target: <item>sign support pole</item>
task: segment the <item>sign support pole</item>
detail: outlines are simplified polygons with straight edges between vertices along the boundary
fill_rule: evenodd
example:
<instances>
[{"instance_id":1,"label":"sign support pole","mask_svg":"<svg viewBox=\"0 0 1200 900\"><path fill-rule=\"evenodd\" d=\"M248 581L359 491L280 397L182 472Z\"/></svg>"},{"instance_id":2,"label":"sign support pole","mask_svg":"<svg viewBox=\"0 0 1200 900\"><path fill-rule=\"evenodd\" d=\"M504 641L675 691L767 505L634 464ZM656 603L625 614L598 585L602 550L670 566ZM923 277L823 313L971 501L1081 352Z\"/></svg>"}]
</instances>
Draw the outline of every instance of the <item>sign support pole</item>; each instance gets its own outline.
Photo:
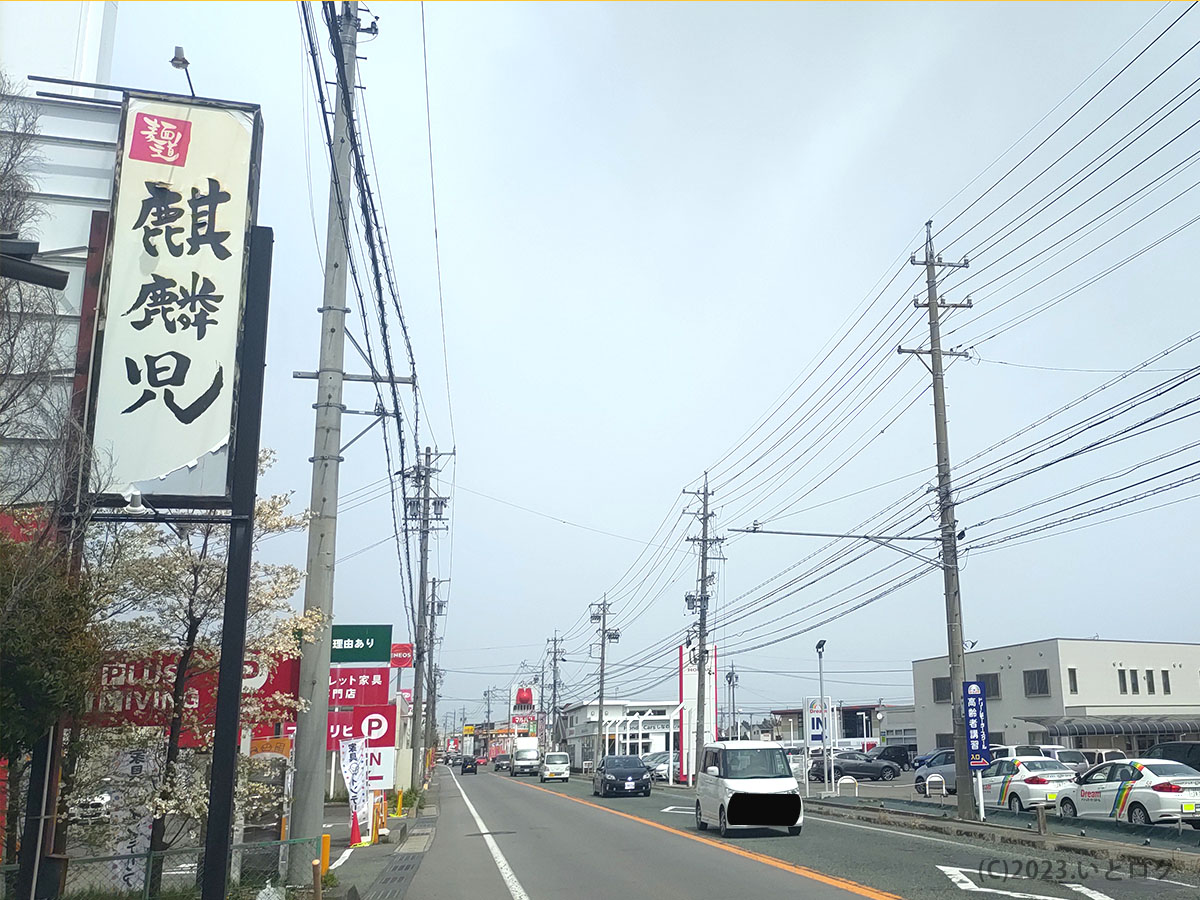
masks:
<instances>
[{"instance_id":1,"label":"sign support pole","mask_svg":"<svg viewBox=\"0 0 1200 900\"><path fill-rule=\"evenodd\" d=\"M978 812L980 821L984 821L986 817L985 815L982 782L982 770L977 768L975 771L975 781L976 793L978 800Z\"/></svg>"},{"instance_id":2,"label":"sign support pole","mask_svg":"<svg viewBox=\"0 0 1200 900\"><path fill-rule=\"evenodd\" d=\"M264 378L273 236L271 228L256 226L252 229L245 310L236 431L233 437L232 474L232 503L215 727L201 895L202 900L225 900L230 853L240 733L239 725L252 555L253 529Z\"/></svg>"}]
</instances>

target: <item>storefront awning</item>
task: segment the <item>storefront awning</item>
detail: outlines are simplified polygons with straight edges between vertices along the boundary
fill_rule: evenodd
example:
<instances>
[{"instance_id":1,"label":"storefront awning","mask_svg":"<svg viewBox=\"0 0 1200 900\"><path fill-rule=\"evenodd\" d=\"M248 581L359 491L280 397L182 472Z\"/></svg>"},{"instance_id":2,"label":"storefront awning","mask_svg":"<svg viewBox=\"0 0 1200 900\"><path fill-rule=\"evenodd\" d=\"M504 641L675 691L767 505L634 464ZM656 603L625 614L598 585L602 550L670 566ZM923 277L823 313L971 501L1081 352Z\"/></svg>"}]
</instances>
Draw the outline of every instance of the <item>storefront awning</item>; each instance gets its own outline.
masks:
<instances>
[{"instance_id":1,"label":"storefront awning","mask_svg":"<svg viewBox=\"0 0 1200 900\"><path fill-rule=\"evenodd\" d=\"M1200 718L1181 715L1161 715L1157 716L1136 716L1016 717L1022 720L1034 723L1044 728L1051 737L1068 737L1100 735L1144 735L1148 734L1170 736L1195 733L1200 734Z\"/></svg>"}]
</instances>

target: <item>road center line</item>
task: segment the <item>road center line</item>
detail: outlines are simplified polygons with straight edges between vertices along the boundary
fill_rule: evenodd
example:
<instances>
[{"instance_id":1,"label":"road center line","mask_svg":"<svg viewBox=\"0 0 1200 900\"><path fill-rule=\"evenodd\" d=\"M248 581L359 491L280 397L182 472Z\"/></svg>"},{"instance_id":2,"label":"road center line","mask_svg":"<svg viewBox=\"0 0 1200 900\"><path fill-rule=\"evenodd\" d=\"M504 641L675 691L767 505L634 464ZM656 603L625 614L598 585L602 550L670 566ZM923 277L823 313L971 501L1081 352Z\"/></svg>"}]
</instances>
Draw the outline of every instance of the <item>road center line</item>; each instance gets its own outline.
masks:
<instances>
[{"instance_id":1,"label":"road center line","mask_svg":"<svg viewBox=\"0 0 1200 900\"><path fill-rule=\"evenodd\" d=\"M584 805L687 839L695 841L757 862L874 900L903 900L897 895L835 876L828 875L813 869L788 863L776 858L699 836L649 819L623 812L586 800L536 785L522 782L520 786Z\"/></svg>"},{"instance_id":2,"label":"road center line","mask_svg":"<svg viewBox=\"0 0 1200 900\"><path fill-rule=\"evenodd\" d=\"M461 795L468 811L474 820L490 852L502 878L513 900L529 900L529 898L488 829L452 770L450 775Z\"/></svg>"},{"instance_id":3,"label":"road center line","mask_svg":"<svg viewBox=\"0 0 1200 900\"><path fill-rule=\"evenodd\" d=\"M337 868L343 864L350 856L354 848L351 847L344 850L340 855L337 860L330 864L329 869L332 870Z\"/></svg>"}]
</instances>

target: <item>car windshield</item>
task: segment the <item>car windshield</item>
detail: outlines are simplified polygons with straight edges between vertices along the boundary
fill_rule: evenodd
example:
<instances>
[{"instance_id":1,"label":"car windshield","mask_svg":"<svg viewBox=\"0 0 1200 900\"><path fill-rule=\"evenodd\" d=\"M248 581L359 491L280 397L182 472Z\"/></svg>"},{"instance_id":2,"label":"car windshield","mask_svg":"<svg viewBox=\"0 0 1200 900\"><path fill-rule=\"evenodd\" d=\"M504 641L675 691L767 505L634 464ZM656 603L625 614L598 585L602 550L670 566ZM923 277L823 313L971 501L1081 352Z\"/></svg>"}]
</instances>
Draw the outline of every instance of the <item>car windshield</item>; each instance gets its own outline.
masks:
<instances>
[{"instance_id":1,"label":"car windshield","mask_svg":"<svg viewBox=\"0 0 1200 900\"><path fill-rule=\"evenodd\" d=\"M1082 752L1073 750L1060 751L1057 755L1057 759L1061 762L1069 764L1080 763L1087 762L1086 758Z\"/></svg>"},{"instance_id":2,"label":"car windshield","mask_svg":"<svg viewBox=\"0 0 1200 900\"><path fill-rule=\"evenodd\" d=\"M1157 777L1200 777L1200 772L1185 764L1173 762L1162 762L1156 761L1143 767Z\"/></svg>"},{"instance_id":3,"label":"car windshield","mask_svg":"<svg viewBox=\"0 0 1200 900\"><path fill-rule=\"evenodd\" d=\"M558 765L567 764L569 761L569 756L565 753L551 753L546 756L545 761L547 765Z\"/></svg>"},{"instance_id":4,"label":"car windshield","mask_svg":"<svg viewBox=\"0 0 1200 900\"><path fill-rule=\"evenodd\" d=\"M643 761L638 756L615 756L607 758L606 767L616 769L633 769L645 767Z\"/></svg>"},{"instance_id":5,"label":"car windshield","mask_svg":"<svg viewBox=\"0 0 1200 900\"><path fill-rule=\"evenodd\" d=\"M510 757L508 754L501 754L494 758L498 761L506 762L509 761Z\"/></svg>"},{"instance_id":6,"label":"car windshield","mask_svg":"<svg viewBox=\"0 0 1200 900\"><path fill-rule=\"evenodd\" d=\"M791 769L781 749L774 747L760 747L762 748L726 749L723 754L725 778L773 778L792 777Z\"/></svg>"},{"instance_id":7,"label":"car windshield","mask_svg":"<svg viewBox=\"0 0 1200 900\"><path fill-rule=\"evenodd\" d=\"M538 751L535 749L527 749L525 750L518 750L515 755L516 760L525 760L536 759L538 756Z\"/></svg>"},{"instance_id":8,"label":"car windshield","mask_svg":"<svg viewBox=\"0 0 1200 900\"><path fill-rule=\"evenodd\" d=\"M1035 759L1022 762L1022 767L1031 771L1048 772L1056 772L1071 773L1071 770L1058 761L1050 759Z\"/></svg>"}]
</instances>

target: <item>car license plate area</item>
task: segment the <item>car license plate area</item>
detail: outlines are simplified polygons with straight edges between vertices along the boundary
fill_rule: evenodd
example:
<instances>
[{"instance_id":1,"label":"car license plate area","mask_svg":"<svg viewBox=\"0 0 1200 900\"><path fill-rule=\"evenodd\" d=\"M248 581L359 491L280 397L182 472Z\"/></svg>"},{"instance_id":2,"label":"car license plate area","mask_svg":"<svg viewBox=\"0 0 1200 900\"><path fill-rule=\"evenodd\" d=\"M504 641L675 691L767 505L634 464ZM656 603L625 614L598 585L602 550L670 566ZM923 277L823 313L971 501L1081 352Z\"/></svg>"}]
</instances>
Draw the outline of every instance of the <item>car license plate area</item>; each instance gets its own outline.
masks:
<instances>
[{"instance_id":1,"label":"car license plate area","mask_svg":"<svg viewBox=\"0 0 1200 900\"><path fill-rule=\"evenodd\" d=\"M801 800L798 794L764 794L734 793L727 806L727 822L731 825L753 825L781 827L795 825L801 810Z\"/></svg>"},{"instance_id":2,"label":"car license plate area","mask_svg":"<svg viewBox=\"0 0 1200 900\"><path fill-rule=\"evenodd\" d=\"M1188 814L1194 814L1196 811L1196 804L1193 802L1182 803L1182 812Z\"/></svg>"},{"instance_id":3,"label":"car license plate area","mask_svg":"<svg viewBox=\"0 0 1200 900\"><path fill-rule=\"evenodd\" d=\"M1057 800L1057 792L1052 791L1047 793L1046 798L1049 801L1053 801Z\"/></svg>"},{"instance_id":4,"label":"car license plate area","mask_svg":"<svg viewBox=\"0 0 1200 900\"><path fill-rule=\"evenodd\" d=\"M624 786L626 790L632 790L636 787L633 781L627 781Z\"/></svg>"}]
</instances>

